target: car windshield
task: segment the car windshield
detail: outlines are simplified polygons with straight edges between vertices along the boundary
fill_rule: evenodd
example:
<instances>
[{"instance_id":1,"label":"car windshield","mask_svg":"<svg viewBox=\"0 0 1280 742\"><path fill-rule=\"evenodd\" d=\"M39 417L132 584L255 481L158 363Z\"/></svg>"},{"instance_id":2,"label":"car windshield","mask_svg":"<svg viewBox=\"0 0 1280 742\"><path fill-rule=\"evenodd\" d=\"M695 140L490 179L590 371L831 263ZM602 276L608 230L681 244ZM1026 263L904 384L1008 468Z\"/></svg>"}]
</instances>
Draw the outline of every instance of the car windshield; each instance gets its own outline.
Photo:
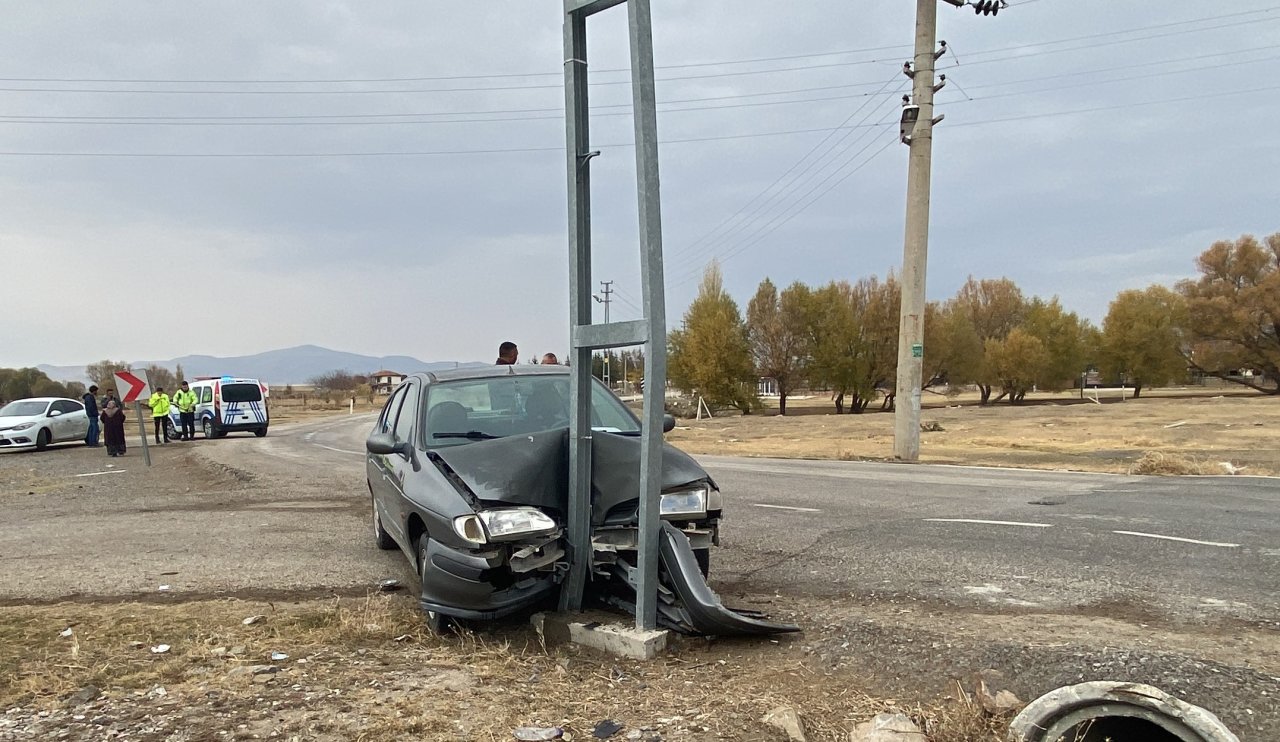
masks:
<instances>
[{"instance_id":1,"label":"car windshield","mask_svg":"<svg viewBox=\"0 0 1280 742\"><path fill-rule=\"evenodd\" d=\"M517 375L442 382L431 385L427 399L424 440L429 448L466 444L474 441L546 431L569 426L569 377L565 375ZM597 381L593 380L591 417L593 430L630 434L639 433L639 423L620 400Z\"/></svg>"},{"instance_id":2,"label":"car windshield","mask_svg":"<svg viewBox=\"0 0 1280 742\"><path fill-rule=\"evenodd\" d=\"M11 416L20 417L40 415L44 414L50 402L42 401L19 400L19 401L12 402L0 409L0 416Z\"/></svg>"}]
</instances>

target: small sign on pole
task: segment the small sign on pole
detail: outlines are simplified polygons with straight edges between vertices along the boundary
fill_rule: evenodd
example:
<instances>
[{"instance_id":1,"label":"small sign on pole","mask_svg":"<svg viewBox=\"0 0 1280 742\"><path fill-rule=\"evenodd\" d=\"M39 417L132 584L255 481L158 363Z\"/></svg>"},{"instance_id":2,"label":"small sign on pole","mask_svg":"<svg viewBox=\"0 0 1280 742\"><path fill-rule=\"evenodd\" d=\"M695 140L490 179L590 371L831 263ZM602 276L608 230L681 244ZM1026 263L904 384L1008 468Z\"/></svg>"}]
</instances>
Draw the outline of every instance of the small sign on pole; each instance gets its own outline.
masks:
<instances>
[{"instance_id":1,"label":"small sign on pole","mask_svg":"<svg viewBox=\"0 0 1280 742\"><path fill-rule=\"evenodd\" d=\"M119 397L122 403L133 402L138 419L145 464L150 468L151 462L149 451L145 419L142 412L142 400L149 397L151 393L148 377L145 371L133 371L119 371L114 373Z\"/></svg>"}]
</instances>

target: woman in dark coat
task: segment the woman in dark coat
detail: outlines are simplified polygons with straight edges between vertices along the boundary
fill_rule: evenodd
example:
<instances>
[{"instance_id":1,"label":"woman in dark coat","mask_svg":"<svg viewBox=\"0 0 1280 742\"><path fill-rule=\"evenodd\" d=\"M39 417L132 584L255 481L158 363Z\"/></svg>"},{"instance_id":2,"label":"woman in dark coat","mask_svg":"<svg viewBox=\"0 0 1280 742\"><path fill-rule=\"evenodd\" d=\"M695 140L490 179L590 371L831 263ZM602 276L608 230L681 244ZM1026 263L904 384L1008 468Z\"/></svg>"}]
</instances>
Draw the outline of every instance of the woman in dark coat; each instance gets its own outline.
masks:
<instances>
[{"instance_id":1,"label":"woman in dark coat","mask_svg":"<svg viewBox=\"0 0 1280 742\"><path fill-rule=\"evenodd\" d=\"M124 413L117 402L113 399L107 402L100 415L108 457L124 456L126 450L126 446Z\"/></svg>"}]
</instances>

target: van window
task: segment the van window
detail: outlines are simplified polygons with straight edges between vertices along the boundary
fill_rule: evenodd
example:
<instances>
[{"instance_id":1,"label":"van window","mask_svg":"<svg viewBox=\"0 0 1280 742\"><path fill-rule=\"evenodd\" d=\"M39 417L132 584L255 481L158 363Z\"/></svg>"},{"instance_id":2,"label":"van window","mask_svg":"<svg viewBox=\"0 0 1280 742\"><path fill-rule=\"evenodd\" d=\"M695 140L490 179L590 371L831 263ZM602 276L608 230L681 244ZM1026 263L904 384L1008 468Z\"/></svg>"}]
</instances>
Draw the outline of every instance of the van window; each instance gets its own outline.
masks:
<instances>
[{"instance_id":1,"label":"van window","mask_svg":"<svg viewBox=\"0 0 1280 742\"><path fill-rule=\"evenodd\" d=\"M262 400L260 387L256 384L250 383L233 383L222 385L222 401L229 403L254 402Z\"/></svg>"},{"instance_id":2,"label":"van window","mask_svg":"<svg viewBox=\"0 0 1280 742\"><path fill-rule=\"evenodd\" d=\"M201 403L212 403L213 390L211 386L205 386L202 390Z\"/></svg>"}]
</instances>

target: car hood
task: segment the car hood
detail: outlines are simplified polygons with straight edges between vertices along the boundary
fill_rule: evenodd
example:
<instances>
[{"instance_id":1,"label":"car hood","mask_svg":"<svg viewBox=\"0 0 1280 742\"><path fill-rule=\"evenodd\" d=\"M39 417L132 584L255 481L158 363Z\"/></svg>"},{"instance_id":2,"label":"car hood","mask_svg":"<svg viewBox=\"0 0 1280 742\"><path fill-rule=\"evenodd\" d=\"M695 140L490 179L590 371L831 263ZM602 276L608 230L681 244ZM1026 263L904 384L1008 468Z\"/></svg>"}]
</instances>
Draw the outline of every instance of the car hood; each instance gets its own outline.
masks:
<instances>
[{"instance_id":1,"label":"car hood","mask_svg":"<svg viewBox=\"0 0 1280 742\"><path fill-rule=\"evenodd\" d=\"M569 468L568 429L514 436L437 449L433 452L480 500L515 505L527 505L567 512ZM599 524L612 507L627 501L639 499L640 438L595 431L592 438L592 521ZM663 443L661 490L667 490L711 478L699 464L679 449Z\"/></svg>"},{"instance_id":2,"label":"car hood","mask_svg":"<svg viewBox=\"0 0 1280 742\"><path fill-rule=\"evenodd\" d=\"M28 416L0 416L0 430L26 423L32 423L42 421L46 416L43 414Z\"/></svg>"}]
</instances>

